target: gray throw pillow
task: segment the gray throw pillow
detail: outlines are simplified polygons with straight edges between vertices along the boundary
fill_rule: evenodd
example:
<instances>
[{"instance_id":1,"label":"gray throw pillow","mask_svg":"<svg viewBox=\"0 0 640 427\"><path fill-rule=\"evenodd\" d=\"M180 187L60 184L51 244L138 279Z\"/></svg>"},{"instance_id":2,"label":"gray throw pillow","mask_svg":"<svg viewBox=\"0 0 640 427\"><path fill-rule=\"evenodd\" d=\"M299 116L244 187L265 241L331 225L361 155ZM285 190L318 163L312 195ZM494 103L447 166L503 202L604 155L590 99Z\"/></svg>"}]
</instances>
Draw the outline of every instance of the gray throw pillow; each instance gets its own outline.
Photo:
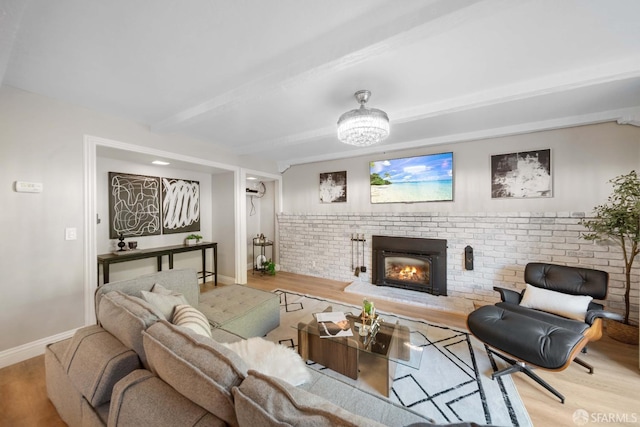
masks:
<instances>
[{"instance_id":1,"label":"gray throw pillow","mask_svg":"<svg viewBox=\"0 0 640 427\"><path fill-rule=\"evenodd\" d=\"M189 306L189 303L183 295L168 289L159 284L155 284L151 291L152 292L145 291L141 291L143 299L157 308L163 315L165 319L171 322L173 317L173 313L176 306L185 304Z\"/></svg>"}]
</instances>

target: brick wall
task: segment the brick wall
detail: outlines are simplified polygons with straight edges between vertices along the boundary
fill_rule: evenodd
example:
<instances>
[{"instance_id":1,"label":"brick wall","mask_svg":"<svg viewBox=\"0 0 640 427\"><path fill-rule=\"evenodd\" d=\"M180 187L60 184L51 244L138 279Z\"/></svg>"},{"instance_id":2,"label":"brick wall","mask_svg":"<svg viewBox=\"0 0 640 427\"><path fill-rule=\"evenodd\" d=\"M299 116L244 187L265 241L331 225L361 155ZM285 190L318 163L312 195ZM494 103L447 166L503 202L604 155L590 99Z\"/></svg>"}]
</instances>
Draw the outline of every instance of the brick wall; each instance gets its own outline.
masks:
<instances>
[{"instance_id":1,"label":"brick wall","mask_svg":"<svg viewBox=\"0 0 640 427\"><path fill-rule=\"evenodd\" d=\"M352 247L350 239L353 233L364 233L366 241L364 258L368 273L361 279L369 281L371 265L371 235L418 237L444 239L448 241L447 277L448 297L464 303L456 306L473 307L468 301L482 304L495 303L498 298L493 286L500 286L515 289L522 289L524 266L529 262L544 262L601 269L610 273L609 295L605 304L613 311L624 312L624 265L620 249L613 245L596 244L579 238L584 228L579 224L585 213L575 212L516 213L385 213L285 214L278 214L280 268L285 271L348 282L356 280L352 266ZM634 268L631 317L635 324L638 320L638 270ZM474 248L474 271L465 271L463 261L464 249L468 244ZM362 265L362 254L355 264Z\"/></svg>"}]
</instances>

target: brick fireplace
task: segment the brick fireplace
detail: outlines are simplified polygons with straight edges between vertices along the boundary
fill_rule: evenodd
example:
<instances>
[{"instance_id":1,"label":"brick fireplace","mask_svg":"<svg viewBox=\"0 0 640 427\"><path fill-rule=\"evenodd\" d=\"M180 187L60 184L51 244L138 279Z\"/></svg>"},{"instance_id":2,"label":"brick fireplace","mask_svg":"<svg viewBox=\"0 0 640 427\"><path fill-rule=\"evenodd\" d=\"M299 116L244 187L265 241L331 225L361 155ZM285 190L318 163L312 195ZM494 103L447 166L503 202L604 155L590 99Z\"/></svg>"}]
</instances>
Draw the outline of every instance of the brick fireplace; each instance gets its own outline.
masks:
<instances>
[{"instance_id":1,"label":"brick fireplace","mask_svg":"<svg viewBox=\"0 0 640 427\"><path fill-rule=\"evenodd\" d=\"M379 236L373 235L372 240L372 284L379 286L389 286L437 295L447 295L447 240L438 239L403 237Z\"/></svg>"},{"instance_id":2,"label":"brick fireplace","mask_svg":"<svg viewBox=\"0 0 640 427\"><path fill-rule=\"evenodd\" d=\"M447 241L447 299L425 294L419 295L430 299L430 304L452 312L467 313L474 309L473 303L490 304L497 302L499 297L492 287L498 286L516 289L524 288L524 267L529 261L546 262L600 269L610 272L610 285L607 307L615 311L624 310L624 271L620 261L620 249L613 245L601 245L586 241L580 237L585 228L579 222L586 215L582 212L541 212L505 213L487 212L467 213L423 212L377 212L355 213L278 213L279 261L284 271L346 282L357 280L372 282L369 277L374 267L367 263L367 272L355 277L352 265L350 238L354 232L365 233L365 261L373 262L371 236L388 235L420 238L434 235ZM474 247L474 270L464 269L464 252L467 245ZM638 318L638 304L633 302L632 317ZM634 267L634 274L640 275L640 267Z\"/></svg>"}]
</instances>

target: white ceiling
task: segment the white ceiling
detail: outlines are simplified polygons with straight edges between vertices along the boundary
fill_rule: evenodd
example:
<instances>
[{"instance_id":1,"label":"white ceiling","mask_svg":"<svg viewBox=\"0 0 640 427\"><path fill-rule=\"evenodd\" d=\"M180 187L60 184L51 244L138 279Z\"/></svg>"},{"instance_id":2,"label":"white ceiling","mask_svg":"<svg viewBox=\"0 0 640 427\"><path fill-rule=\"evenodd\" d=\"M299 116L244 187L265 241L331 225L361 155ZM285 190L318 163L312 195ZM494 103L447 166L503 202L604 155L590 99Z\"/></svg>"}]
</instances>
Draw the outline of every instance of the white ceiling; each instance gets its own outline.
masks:
<instances>
[{"instance_id":1,"label":"white ceiling","mask_svg":"<svg viewBox=\"0 0 640 427\"><path fill-rule=\"evenodd\" d=\"M289 165L370 153L608 121L640 122L640 1L634 0L321 0L54 0L0 0L0 79L1 83L148 124L152 131L184 134L201 138L233 152L274 159L283 171ZM336 120L343 112L358 107L352 93L361 88L373 91L368 105L386 111L391 119L391 136L380 145L364 149L343 145L335 136Z\"/></svg>"}]
</instances>

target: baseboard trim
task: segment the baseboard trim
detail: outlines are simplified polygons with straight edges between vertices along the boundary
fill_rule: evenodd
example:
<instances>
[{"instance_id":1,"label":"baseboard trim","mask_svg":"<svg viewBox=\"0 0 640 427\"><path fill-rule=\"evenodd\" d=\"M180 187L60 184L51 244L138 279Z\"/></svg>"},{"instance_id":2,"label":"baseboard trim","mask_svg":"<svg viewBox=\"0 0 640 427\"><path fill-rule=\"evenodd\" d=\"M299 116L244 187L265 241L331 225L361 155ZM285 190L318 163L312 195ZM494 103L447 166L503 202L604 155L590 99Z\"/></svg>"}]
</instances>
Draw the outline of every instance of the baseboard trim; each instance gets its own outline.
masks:
<instances>
[{"instance_id":1,"label":"baseboard trim","mask_svg":"<svg viewBox=\"0 0 640 427\"><path fill-rule=\"evenodd\" d=\"M218 281L223 284L227 285L231 284L235 284L236 282L235 278L233 277L221 275L218 275Z\"/></svg>"},{"instance_id":2,"label":"baseboard trim","mask_svg":"<svg viewBox=\"0 0 640 427\"><path fill-rule=\"evenodd\" d=\"M78 328L64 332L16 347L0 352L0 368L3 368L43 354L47 345L52 343L72 337Z\"/></svg>"}]
</instances>

